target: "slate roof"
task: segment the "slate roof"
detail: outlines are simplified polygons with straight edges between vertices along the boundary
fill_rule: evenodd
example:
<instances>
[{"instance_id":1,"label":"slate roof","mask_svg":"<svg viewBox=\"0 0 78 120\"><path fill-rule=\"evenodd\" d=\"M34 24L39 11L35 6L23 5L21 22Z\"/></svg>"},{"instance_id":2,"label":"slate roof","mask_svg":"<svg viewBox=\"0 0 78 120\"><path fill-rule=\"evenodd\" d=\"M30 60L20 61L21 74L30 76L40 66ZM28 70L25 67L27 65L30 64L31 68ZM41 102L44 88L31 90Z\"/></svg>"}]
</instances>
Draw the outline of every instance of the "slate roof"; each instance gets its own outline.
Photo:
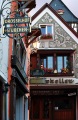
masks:
<instances>
[{"instance_id":1,"label":"slate roof","mask_svg":"<svg viewBox=\"0 0 78 120\"><path fill-rule=\"evenodd\" d=\"M73 22L78 22L78 19L67 7L61 0L52 0L49 5L55 10L58 11L59 10L63 10L64 12L61 16L66 22L70 22L75 23Z\"/></svg>"}]
</instances>

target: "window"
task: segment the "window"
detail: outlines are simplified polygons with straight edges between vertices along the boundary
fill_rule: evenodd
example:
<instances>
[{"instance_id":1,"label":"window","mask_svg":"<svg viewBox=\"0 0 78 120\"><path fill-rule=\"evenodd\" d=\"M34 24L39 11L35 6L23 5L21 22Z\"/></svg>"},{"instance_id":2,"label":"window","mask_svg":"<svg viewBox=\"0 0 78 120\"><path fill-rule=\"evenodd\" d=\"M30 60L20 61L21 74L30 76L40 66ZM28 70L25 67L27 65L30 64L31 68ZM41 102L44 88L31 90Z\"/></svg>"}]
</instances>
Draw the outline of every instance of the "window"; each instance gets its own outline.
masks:
<instances>
[{"instance_id":1,"label":"window","mask_svg":"<svg viewBox=\"0 0 78 120\"><path fill-rule=\"evenodd\" d=\"M68 56L57 56L57 71L60 72L62 72L60 71L64 68L68 68L67 67Z\"/></svg>"},{"instance_id":2,"label":"window","mask_svg":"<svg viewBox=\"0 0 78 120\"><path fill-rule=\"evenodd\" d=\"M52 34L53 36L53 25L42 25L40 26L41 30L41 35L42 33L41 38L45 39L45 38L49 39L47 38L53 38Z\"/></svg>"},{"instance_id":3,"label":"window","mask_svg":"<svg viewBox=\"0 0 78 120\"><path fill-rule=\"evenodd\" d=\"M54 109L57 110L72 109L72 104L70 100L69 99L65 99L63 100L58 100L57 102L57 99L54 103Z\"/></svg>"},{"instance_id":4,"label":"window","mask_svg":"<svg viewBox=\"0 0 78 120\"><path fill-rule=\"evenodd\" d=\"M52 25L41 25L41 33L44 34L52 34Z\"/></svg>"},{"instance_id":5,"label":"window","mask_svg":"<svg viewBox=\"0 0 78 120\"><path fill-rule=\"evenodd\" d=\"M52 68L53 68L53 57L51 56L47 56L41 59L41 66L42 64L44 68L49 68L47 69Z\"/></svg>"},{"instance_id":6,"label":"window","mask_svg":"<svg viewBox=\"0 0 78 120\"><path fill-rule=\"evenodd\" d=\"M64 55L62 52L62 54L60 53L61 54L56 53L52 53L52 55L41 55L40 58L41 64L40 62L41 69L44 69L44 71L50 73L54 73L55 69L57 72L58 73L71 73L73 69L73 60L72 62L73 58L72 59L73 56L69 53Z\"/></svg>"}]
</instances>

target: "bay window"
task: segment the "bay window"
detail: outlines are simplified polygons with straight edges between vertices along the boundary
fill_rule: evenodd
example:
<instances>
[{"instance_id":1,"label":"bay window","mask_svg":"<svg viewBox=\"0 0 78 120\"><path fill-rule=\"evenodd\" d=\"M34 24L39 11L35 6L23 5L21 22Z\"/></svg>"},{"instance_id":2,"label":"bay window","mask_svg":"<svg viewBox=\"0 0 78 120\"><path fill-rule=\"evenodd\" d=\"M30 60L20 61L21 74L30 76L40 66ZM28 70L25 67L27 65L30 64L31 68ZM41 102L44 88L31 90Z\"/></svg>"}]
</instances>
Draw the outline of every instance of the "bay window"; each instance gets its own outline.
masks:
<instances>
[{"instance_id":1,"label":"bay window","mask_svg":"<svg viewBox=\"0 0 78 120\"><path fill-rule=\"evenodd\" d=\"M32 54L31 57L32 69L30 70L38 69L36 68L44 70L44 74L45 72L44 76L54 76L52 75L56 76L54 75L60 76L65 75L66 77L66 75L70 76L73 75L73 61L74 63L73 59L74 60L73 58L74 50L66 50L68 51L64 50L44 50L46 51L42 50L38 50L37 53L38 54Z\"/></svg>"},{"instance_id":2,"label":"bay window","mask_svg":"<svg viewBox=\"0 0 78 120\"><path fill-rule=\"evenodd\" d=\"M62 54L58 55L58 53L55 53L51 55L41 55L40 58L41 64L40 62L41 70L42 68L45 72L46 73L50 73L50 74L54 73L55 69L59 75L60 72L61 74L65 73L68 74L72 73L73 69L73 60L72 62L73 59L71 54L64 54L66 55Z\"/></svg>"}]
</instances>

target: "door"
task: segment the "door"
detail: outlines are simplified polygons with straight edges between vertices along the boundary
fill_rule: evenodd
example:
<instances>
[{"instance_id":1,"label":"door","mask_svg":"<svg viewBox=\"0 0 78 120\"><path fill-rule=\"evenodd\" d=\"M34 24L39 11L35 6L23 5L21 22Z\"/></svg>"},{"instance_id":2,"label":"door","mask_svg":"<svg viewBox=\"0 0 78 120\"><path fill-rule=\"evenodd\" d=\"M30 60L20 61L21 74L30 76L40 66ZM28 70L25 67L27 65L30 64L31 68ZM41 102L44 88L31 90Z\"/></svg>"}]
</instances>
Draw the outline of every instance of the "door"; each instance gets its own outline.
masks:
<instances>
[{"instance_id":1,"label":"door","mask_svg":"<svg viewBox=\"0 0 78 120\"><path fill-rule=\"evenodd\" d=\"M75 101L74 97L62 97L58 98L54 98L52 101L52 109L53 113L52 116L53 120L75 120Z\"/></svg>"},{"instance_id":2,"label":"door","mask_svg":"<svg viewBox=\"0 0 78 120\"><path fill-rule=\"evenodd\" d=\"M31 119L29 120L75 120L75 98L73 97L60 97L44 96L34 96L36 97L32 97L31 100Z\"/></svg>"},{"instance_id":3,"label":"door","mask_svg":"<svg viewBox=\"0 0 78 120\"><path fill-rule=\"evenodd\" d=\"M47 97L43 96L44 97L38 96L33 96L35 97L31 97L31 103L30 116L30 120L50 120L50 117L49 106L50 108L49 103L49 99Z\"/></svg>"}]
</instances>

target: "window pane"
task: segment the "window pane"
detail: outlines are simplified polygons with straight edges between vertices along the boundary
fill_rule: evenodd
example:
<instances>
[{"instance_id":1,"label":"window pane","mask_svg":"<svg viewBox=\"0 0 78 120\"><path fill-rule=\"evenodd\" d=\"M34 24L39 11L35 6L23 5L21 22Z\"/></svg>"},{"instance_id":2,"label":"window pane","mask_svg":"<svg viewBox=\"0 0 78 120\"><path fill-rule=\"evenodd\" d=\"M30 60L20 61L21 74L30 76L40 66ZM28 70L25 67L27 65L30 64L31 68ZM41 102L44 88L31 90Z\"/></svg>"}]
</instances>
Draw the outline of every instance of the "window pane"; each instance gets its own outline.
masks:
<instances>
[{"instance_id":1,"label":"window pane","mask_svg":"<svg viewBox=\"0 0 78 120\"><path fill-rule=\"evenodd\" d=\"M64 56L64 68L66 68L67 64L67 56Z\"/></svg>"},{"instance_id":2,"label":"window pane","mask_svg":"<svg viewBox=\"0 0 78 120\"><path fill-rule=\"evenodd\" d=\"M47 61L48 59L47 64L47 68L53 68L53 57L47 57Z\"/></svg>"},{"instance_id":3,"label":"window pane","mask_svg":"<svg viewBox=\"0 0 78 120\"><path fill-rule=\"evenodd\" d=\"M44 65L43 65L46 69L46 59L44 59Z\"/></svg>"},{"instance_id":4,"label":"window pane","mask_svg":"<svg viewBox=\"0 0 78 120\"><path fill-rule=\"evenodd\" d=\"M42 34L46 34L46 26L41 26L41 32Z\"/></svg>"},{"instance_id":5,"label":"window pane","mask_svg":"<svg viewBox=\"0 0 78 120\"><path fill-rule=\"evenodd\" d=\"M57 59L57 71L60 72L61 72L61 70L63 66L61 65L63 65L62 60L62 56L58 56Z\"/></svg>"},{"instance_id":6,"label":"window pane","mask_svg":"<svg viewBox=\"0 0 78 120\"><path fill-rule=\"evenodd\" d=\"M70 100L66 99L62 100L55 101L54 106L55 111L56 110L60 110L60 109L64 110L65 109L71 109L72 107L72 102L71 104Z\"/></svg>"},{"instance_id":7,"label":"window pane","mask_svg":"<svg viewBox=\"0 0 78 120\"><path fill-rule=\"evenodd\" d=\"M50 33L48 34L52 34L52 26L47 26L47 34Z\"/></svg>"}]
</instances>

